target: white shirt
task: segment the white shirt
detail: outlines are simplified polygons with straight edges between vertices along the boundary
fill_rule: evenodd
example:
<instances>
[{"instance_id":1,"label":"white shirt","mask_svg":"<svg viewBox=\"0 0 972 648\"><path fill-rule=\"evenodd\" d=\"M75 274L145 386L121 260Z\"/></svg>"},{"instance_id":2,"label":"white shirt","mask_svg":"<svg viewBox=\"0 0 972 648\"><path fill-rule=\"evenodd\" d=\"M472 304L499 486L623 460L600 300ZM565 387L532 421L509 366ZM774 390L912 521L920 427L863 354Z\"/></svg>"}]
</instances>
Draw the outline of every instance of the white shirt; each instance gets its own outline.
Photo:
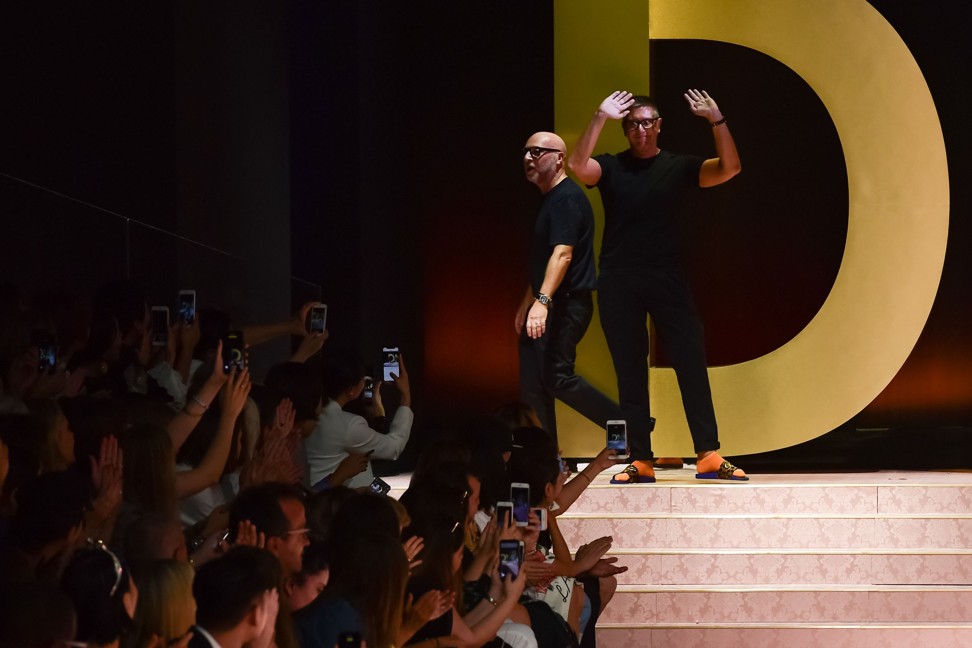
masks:
<instances>
[{"instance_id":1,"label":"white shirt","mask_svg":"<svg viewBox=\"0 0 972 648\"><path fill-rule=\"evenodd\" d=\"M371 459L397 459L408 441L414 416L412 410L406 406L400 406L393 417L388 434L383 434L371 429L363 417L344 411L337 402L331 400L326 404L314 430L304 443L309 468L310 484L314 484L333 472L350 451L363 454L373 451ZM370 460L366 470L346 482L346 487L357 488L370 485L374 478Z\"/></svg>"}]
</instances>

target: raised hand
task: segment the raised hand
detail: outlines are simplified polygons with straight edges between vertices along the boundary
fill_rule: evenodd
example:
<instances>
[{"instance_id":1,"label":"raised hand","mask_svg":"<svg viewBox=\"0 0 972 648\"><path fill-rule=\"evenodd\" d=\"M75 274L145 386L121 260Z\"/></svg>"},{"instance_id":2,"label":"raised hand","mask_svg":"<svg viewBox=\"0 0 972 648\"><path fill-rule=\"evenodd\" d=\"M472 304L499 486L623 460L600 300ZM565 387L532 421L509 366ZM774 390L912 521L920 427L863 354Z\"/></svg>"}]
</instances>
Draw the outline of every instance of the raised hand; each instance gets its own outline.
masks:
<instances>
[{"instance_id":1,"label":"raised hand","mask_svg":"<svg viewBox=\"0 0 972 648\"><path fill-rule=\"evenodd\" d=\"M292 402L289 398L285 398L280 401L275 411L275 415L270 429L268 433L268 438L285 438L290 434L294 427L296 412Z\"/></svg>"},{"instance_id":2,"label":"raised hand","mask_svg":"<svg viewBox=\"0 0 972 648\"><path fill-rule=\"evenodd\" d=\"M122 498L123 470L123 462L122 453L116 437L109 435L102 439L98 458L90 457L92 481L96 494L92 505L102 519L106 519L120 506Z\"/></svg>"},{"instance_id":3,"label":"raised hand","mask_svg":"<svg viewBox=\"0 0 972 648\"><path fill-rule=\"evenodd\" d=\"M410 571L423 562L420 560L415 560L416 556L424 549L424 539L418 536L412 536L402 544L409 563L409 567Z\"/></svg>"},{"instance_id":4,"label":"raised hand","mask_svg":"<svg viewBox=\"0 0 972 648\"><path fill-rule=\"evenodd\" d=\"M247 520L239 521L235 544L234 542L234 546L252 546L260 548L265 548L266 542L266 538L264 532L258 532L256 526L251 522Z\"/></svg>"},{"instance_id":5,"label":"raised hand","mask_svg":"<svg viewBox=\"0 0 972 648\"><path fill-rule=\"evenodd\" d=\"M633 101L633 96L630 92L624 91L615 91L602 101L598 109L600 113L611 119L618 120L623 119L629 112L629 108Z\"/></svg>"},{"instance_id":6,"label":"raised hand","mask_svg":"<svg viewBox=\"0 0 972 648\"><path fill-rule=\"evenodd\" d=\"M224 416L230 416L235 420L242 411L251 389L252 384L250 380L249 370L245 368L237 374L237 370L234 366L231 370L228 382L224 385L220 394L221 404L221 409Z\"/></svg>"},{"instance_id":7,"label":"raised hand","mask_svg":"<svg viewBox=\"0 0 972 648\"><path fill-rule=\"evenodd\" d=\"M701 91L694 89L690 89L683 95L685 98L693 114L704 118L711 122L720 121L723 117L714 99L711 98L705 90Z\"/></svg>"},{"instance_id":8,"label":"raised hand","mask_svg":"<svg viewBox=\"0 0 972 648\"><path fill-rule=\"evenodd\" d=\"M300 343L297 350L291 358L291 361L302 363L307 361L320 351L329 337L329 332L326 330L321 333L307 333Z\"/></svg>"}]
</instances>

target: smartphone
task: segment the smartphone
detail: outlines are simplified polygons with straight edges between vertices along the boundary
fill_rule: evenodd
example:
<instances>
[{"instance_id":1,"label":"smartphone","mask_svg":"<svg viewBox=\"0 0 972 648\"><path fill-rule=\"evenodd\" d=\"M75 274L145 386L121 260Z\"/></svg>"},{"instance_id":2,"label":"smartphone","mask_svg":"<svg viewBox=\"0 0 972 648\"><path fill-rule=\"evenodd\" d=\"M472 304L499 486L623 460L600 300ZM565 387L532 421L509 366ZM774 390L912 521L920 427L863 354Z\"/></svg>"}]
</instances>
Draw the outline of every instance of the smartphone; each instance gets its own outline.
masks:
<instances>
[{"instance_id":1,"label":"smartphone","mask_svg":"<svg viewBox=\"0 0 972 648\"><path fill-rule=\"evenodd\" d=\"M394 380L392 373L396 376L400 376L400 362L399 360L400 352L398 347L383 347L383 382L389 382Z\"/></svg>"},{"instance_id":2,"label":"smartphone","mask_svg":"<svg viewBox=\"0 0 972 648\"><path fill-rule=\"evenodd\" d=\"M356 632L342 632L337 635L337 648L361 648L362 643L362 639L360 634Z\"/></svg>"},{"instance_id":3,"label":"smartphone","mask_svg":"<svg viewBox=\"0 0 972 648\"><path fill-rule=\"evenodd\" d=\"M379 477L375 477L370 486L370 492L381 495L386 495L391 489L390 485L383 480Z\"/></svg>"},{"instance_id":4,"label":"smartphone","mask_svg":"<svg viewBox=\"0 0 972 648\"><path fill-rule=\"evenodd\" d=\"M529 516L530 486L526 483L519 483L513 482L510 487L511 499L513 506L513 514L512 518L516 526L521 527L529 526Z\"/></svg>"},{"instance_id":5,"label":"smartphone","mask_svg":"<svg viewBox=\"0 0 972 648\"><path fill-rule=\"evenodd\" d=\"M629 456L628 451L627 438L626 421L622 420L609 420L606 425L607 435L607 448L615 451L614 456L619 459L627 459Z\"/></svg>"},{"instance_id":6,"label":"smartphone","mask_svg":"<svg viewBox=\"0 0 972 648\"><path fill-rule=\"evenodd\" d=\"M154 347L163 347L167 346L169 327L169 308L164 306L153 306L151 310L151 345Z\"/></svg>"},{"instance_id":7,"label":"smartphone","mask_svg":"<svg viewBox=\"0 0 972 648\"><path fill-rule=\"evenodd\" d=\"M327 308L327 304L317 304L311 308L309 316L308 329L309 333L324 333L326 326Z\"/></svg>"},{"instance_id":8,"label":"smartphone","mask_svg":"<svg viewBox=\"0 0 972 648\"><path fill-rule=\"evenodd\" d=\"M369 400L373 399L374 395L374 380L369 376L364 376L364 389L362 395L365 400Z\"/></svg>"},{"instance_id":9,"label":"smartphone","mask_svg":"<svg viewBox=\"0 0 972 648\"><path fill-rule=\"evenodd\" d=\"M523 542L519 540L501 540L499 550L499 565L498 567L500 576L503 580L510 574L514 579L518 577L523 560Z\"/></svg>"},{"instance_id":10,"label":"smartphone","mask_svg":"<svg viewBox=\"0 0 972 648\"><path fill-rule=\"evenodd\" d=\"M186 325L190 325L194 323L196 316L196 290L181 290L178 295L178 316L180 321Z\"/></svg>"},{"instance_id":11,"label":"smartphone","mask_svg":"<svg viewBox=\"0 0 972 648\"><path fill-rule=\"evenodd\" d=\"M42 329L34 329L31 333L31 346L38 349L39 361L38 368L41 373L53 371L56 367L57 363L57 345L54 336L46 330Z\"/></svg>"},{"instance_id":12,"label":"smartphone","mask_svg":"<svg viewBox=\"0 0 972 648\"><path fill-rule=\"evenodd\" d=\"M240 329L236 331L229 331L223 338L222 356L223 360L224 372L229 373L233 367L236 367L238 372L246 367L245 345L244 344L243 333Z\"/></svg>"},{"instance_id":13,"label":"smartphone","mask_svg":"<svg viewBox=\"0 0 972 648\"><path fill-rule=\"evenodd\" d=\"M548 516L547 518L548 511L546 508L540 507L534 507L530 509L540 520L540 525L539 530L543 531L547 530L548 524Z\"/></svg>"},{"instance_id":14,"label":"smartphone","mask_svg":"<svg viewBox=\"0 0 972 648\"><path fill-rule=\"evenodd\" d=\"M501 525L509 524L512 525L514 521L512 516L513 510L513 503L510 501L498 501L496 507L496 524L501 528L505 528Z\"/></svg>"}]
</instances>

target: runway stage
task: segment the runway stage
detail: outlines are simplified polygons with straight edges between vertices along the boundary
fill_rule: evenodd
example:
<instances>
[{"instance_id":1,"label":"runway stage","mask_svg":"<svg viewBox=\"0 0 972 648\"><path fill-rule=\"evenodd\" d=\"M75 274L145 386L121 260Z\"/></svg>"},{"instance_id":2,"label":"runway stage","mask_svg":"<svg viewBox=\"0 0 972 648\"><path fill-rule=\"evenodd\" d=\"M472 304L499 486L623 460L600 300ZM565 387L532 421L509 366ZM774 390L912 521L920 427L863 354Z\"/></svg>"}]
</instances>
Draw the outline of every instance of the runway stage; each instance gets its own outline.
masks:
<instances>
[{"instance_id":1,"label":"runway stage","mask_svg":"<svg viewBox=\"0 0 972 648\"><path fill-rule=\"evenodd\" d=\"M826 646L830 648L900 645L921 646L972 646L972 472L893 472L753 475L750 483L702 483L694 479L694 466L679 470L659 471L656 485L614 486L604 473L560 520L567 542L572 548L606 534L615 538L611 553L630 569L619 577L619 590L597 624L599 648L723 646L772 647ZM407 486L407 476L386 478L398 492Z\"/></svg>"}]
</instances>

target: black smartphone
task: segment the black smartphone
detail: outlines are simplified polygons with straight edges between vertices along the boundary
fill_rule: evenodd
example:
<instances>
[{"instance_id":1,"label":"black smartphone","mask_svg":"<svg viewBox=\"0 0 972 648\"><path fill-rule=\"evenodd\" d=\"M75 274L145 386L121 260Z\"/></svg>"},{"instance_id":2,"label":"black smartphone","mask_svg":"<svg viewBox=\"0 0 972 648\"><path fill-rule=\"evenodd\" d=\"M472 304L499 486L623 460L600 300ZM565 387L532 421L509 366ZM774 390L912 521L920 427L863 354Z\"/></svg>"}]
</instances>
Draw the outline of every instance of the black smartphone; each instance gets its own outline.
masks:
<instances>
[{"instance_id":1,"label":"black smartphone","mask_svg":"<svg viewBox=\"0 0 972 648\"><path fill-rule=\"evenodd\" d=\"M383 382L390 382L394 380L392 373L396 376L400 376L400 351L398 347L383 347L382 351L384 359L383 364Z\"/></svg>"},{"instance_id":2,"label":"black smartphone","mask_svg":"<svg viewBox=\"0 0 972 648\"><path fill-rule=\"evenodd\" d=\"M246 362L245 347L242 330L230 331L223 337L222 355L224 370L228 374L235 365L238 372L246 367Z\"/></svg>"},{"instance_id":3,"label":"black smartphone","mask_svg":"<svg viewBox=\"0 0 972 648\"><path fill-rule=\"evenodd\" d=\"M326 330L327 304L317 304L311 308L309 315L308 327L308 331L313 334L316 333L322 333Z\"/></svg>"},{"instance_id":4,"label":"black smartphone","mask_svg":"<svg viewBox=\"0 0 972 648\"><path fill-rule=\"evenodd\" d=\"M512 483L510 489L511 499L513 506L513 522L516 526L523 527L528 526L529 522L529 514L530 486L526 483Z\"/></svg>"},{"instance_id":5,"label":"black smartphone","mask_svg":"<svg viewBox=\"0 0 972 648\"><path fill-rule=\"evenodd\" d=\"M496 525L500 528L505 528L505 525L513 525L514 521L512 516L513 510L513 503L509 501L498 501L496 507Z\"/></svg>"},{"instance_id":6,"label":"black smartphone","mask_svg":"<svg viewBox=\"0 0 972 648\"><path fill-rule=\"evenodd\" d=\"M606 423L607 435L607 448L614 451L615 457L619 459L628 459L626 421L622 420L611 420Z\"/></svg>"},{"instance_id":7,"label":"black smartphone","mask_svg":"<svg viewBox=\"0 0 972 648\"><path fill-rule=\"evenodd\" d=\"M337 635L337 648L361 648L362 643L362 639L360 634L356 632L342 632Z\"/></svg>"},{"instance_id":8,"label":"black smartphone","mask_svg":"<svg viewBox=\"0 0 972 648\"><path fill-rule=\"evenodd\" d=\"M153 306L151 310L151 345L154 347L163 347L167 346L169 327L169 308L164 306Z\"/></svg>"},{"instance_id":9,"label":"black smartphone","mask_svg":"<svg viewBox=\"0 0 972 648\"><path fill-rule=\"evenodd\" d=\"M365 376L364 381L364 387L362 395L365 400L369 400L373 399L374 395L374 380L369 376Z\"/></svg>"},{"instance_id":10,"label":"black smartphone","mask_svg":"<svg viewBox=\"0 0 972 648\"><path fill-rule=\"evenodd\" d=\"M390 485L379 477L375 477L370 486L370 491L375 494L386 495L391 489Z\"/></svg>"},{"instance_id":11,"label":"black smartphone","mask_svg":"<svg viewBox=\"0 0 972 648\"><path fill-rule=\"evenodd\" d=\"M498 568L501 579L505 579L510 574L514 579L518 577L523 560L523 542L518 540L501 540L499 550L499 564Z\"/></svg>"},{"instance_id":12,"label":"black smartphone","mask_svg":"<svg viewBox=\"0 0 972 648\"><path fill-rule=\"evenodd\" d=\"M178 315L181 322L186 325L190 325L195 322L196 314L196 290L180 290L178 297Z\"/></svg>"},{"instance_id":13,"label":"black smartphone","mask_svg":"<svg viewBox=\"0 0 972 648\"><path fill-rule=\"evenodd\" d=\"M38 349L39 360L38 364L38 368L41 373L45 373L53 371L56 367L57 363L57 345L54 336L48 331L41 329L33 329L31 335L31 346Z\"/></svg>"}]
</instances>

